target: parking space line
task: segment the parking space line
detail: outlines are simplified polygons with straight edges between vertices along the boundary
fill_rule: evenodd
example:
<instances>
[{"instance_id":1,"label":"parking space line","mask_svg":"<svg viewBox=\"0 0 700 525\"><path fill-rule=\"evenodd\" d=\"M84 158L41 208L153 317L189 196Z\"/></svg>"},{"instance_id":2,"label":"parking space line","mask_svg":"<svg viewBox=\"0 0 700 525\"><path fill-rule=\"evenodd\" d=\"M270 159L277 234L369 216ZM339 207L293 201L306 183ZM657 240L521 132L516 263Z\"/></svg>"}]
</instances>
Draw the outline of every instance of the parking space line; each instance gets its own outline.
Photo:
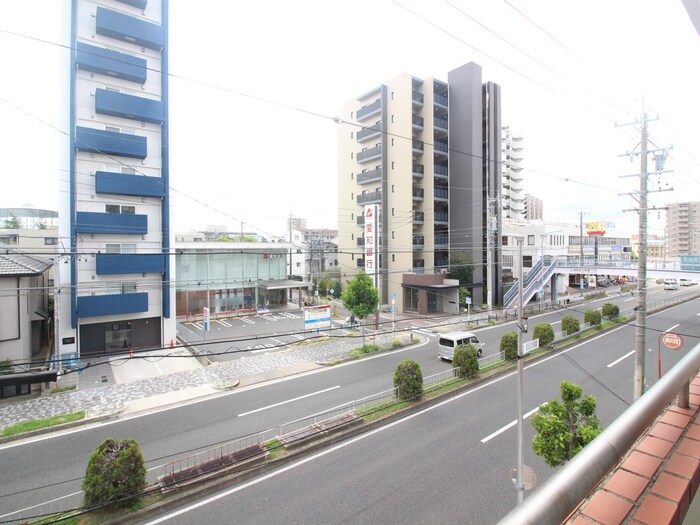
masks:
<instances>
[{"instance_id":1,"label":"parking space line","mask_svg":"<svg viewBox=\"0 0 700 525\"><path fill-rule=\"evenodd\" d=\"M255 324L255 321L254 321L250 319L245 317L241 317L240 320L248 324Z\"/></svg>"},{"instance_id":2,"label":"parking space line","mask_svg":"<svg viewBox=\"0 0 700 525\"><path fill-rule=\"evenodd\" d=\"M200 330L202 330L204 329L202 325L198 322L194 322L191 324Z\"/></svg>"},{"instance_id":3,"label":"parking space line","mask_svg":"<svg viewBox=\"0 0 700 525\"><path fill-rule=\"evenodd\" d=\"M227 327L231 327L233 326L229 323L223 320L219 320L221 319L215 321L222 325Z\"/></svg>"}]
</instances>

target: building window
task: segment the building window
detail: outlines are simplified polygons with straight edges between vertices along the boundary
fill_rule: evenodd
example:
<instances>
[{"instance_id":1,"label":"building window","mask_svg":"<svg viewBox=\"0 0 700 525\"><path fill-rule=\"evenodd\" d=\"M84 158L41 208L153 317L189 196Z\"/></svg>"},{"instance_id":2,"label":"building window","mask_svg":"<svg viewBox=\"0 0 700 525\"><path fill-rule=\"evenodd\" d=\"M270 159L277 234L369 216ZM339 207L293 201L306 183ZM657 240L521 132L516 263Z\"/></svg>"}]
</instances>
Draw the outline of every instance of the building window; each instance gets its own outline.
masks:
<instances>
[{"instance_id":1,"label":"building window","mask_svg":"<svg viewBox=\"0 0 700 525\"><path fill-rule=\"evenodd\" d=\"M121 213L124 214L135 214L135 206L121 206Z\"/></svg>"},{"instance_id":2,"label":"building window","mask_svg":"<svg viewBox=\"0 0 700 525\"><path fill-rule=\"evenodd\" d=\"M391 211L391 215L394 216L395 216L395 208L392 208Z\"/></svg>"},{"instance_id":3,"label":"building window","mask_svg":"<svg viewBox=\"0 0 700 525\"><path fill-rule=\"evenodd\" d=\"M394 170L395 168L395 163L393 160L391 163L391 169Z\"/></svg>"},{"instance_id":4,"label":"building window","mask_svg":"<svg viewBox=\"0 0 700 525\"><path fill-rule=\"evenodd\" d=\"M44 240L44 245L57 245L58 243L58 238L54 237L45 237Z\"/></svg>"},{"instance_id":5,"label":"building window","mask_svg":"<svg viewBox=\"0 0 700 525\"><path fill-rule=\"evenodd\" d=\"M119 205L106 205L105 208L107 213L116 213L116 214L120 213L120 209Z\"/></svg>"},{"instance_id":6,"label":"building window","mask_svg":"<svg viewBox=\"0 0 700 525\"><path fill-rule=\"evenodd\" d=\"M104 206L107 213L124 214L135 214L135 206L130 206L122 205L124 206L114 205L108 205L110 204Z\"/></svg>"},{"instance_id":7,"label":"building window","mask_svg":"<svg viewBox=\"0 0 700 525\"><path fill-rule=\"evenodd\" d=\"M351 152L350 155L351 159L354 159L354 152Z\"/></svg>"},{"instance_id":8,"label":"building window","mask_svg":"<svg viewBox=\"0 0 700 525\"><path fill-rule=\"evenodd\" d=\"M122 244L121 247L121 253L124 254L135 254L136 252L136 244L129 243L127 244Z\"/></svg>"},{"instance_id":9,"label":"building window","mask_svg":"<svg viewBox=\"0 0 700 525\"><path fill-rule=\"evenodd\" d=\"M392 231L391 234L391 238L394 239L395 239L395 231Z\"/></svg>"},{"instance_id":10,"label":"building window","mask_svg":"<svg viewBox=\"0 0 700 525\"><path fill-rule=\"evenodd\" d=\"M527 255L529 256L523 256L523 267L526 268L532 268L532 256Z\"/></svg>"},{"instance_id":11,"label":"building window","mask_svg":"<svg viewBox=\"0 0 700 525\"><path fill-rule=\"evenodd\" d=\"M351 192L351 201L354 201L354 193Z\"/></svg>"},{"instance_id":12,"label":"building window","mask_svg":"<svg viewBox=\"0 0 700 525\"><path fill-rule=\"evenodd\" d=\"M120 254L121 252L121 245L119 244L106 244L105 247L105 252L108 254Z\"/></svg>"},{"instance_id":13,"label":"building window","mask_svg":"<svg viewBox=\"0 0 700 525\"><path fill-rule=\"evenodd\" d=\"M534 246L535 244L535 235L528 235L527 240L528 247L529 246Z\"/></svg>"},{"instance_id":14,"label":"building window","mask_svg":"<svg viewBox=\"0 0 700 525\"><path fill-rule=\"evenodd\" d=\"M392 254L392 262L395 262L395 254Z\"/></svg>"},{"instance_id":15,"label":"building window","mask_svg":"<svg viewBox=\"0 0 700 525\"><path fill-rule=\"evenodd\" d=\"M392 114L391 117L391 122L394 123L395 121L395 115Z\"/></svg>"},{"instance_id":16,"label":"building window","mask_svg":"<svg viewBox=\"0 0 700 525\"><path fill-rule=\"evenodd\" d=\"M394 101L394 96L395 92L393 91L392 90L390 96L392 101L393 99Z\"/></svg>"},{"instance_id":17,"label":"building window","mask_svg":"<svg viewBox=\"0 0 700 525\"><path fill-rule=\"evenodd\" d=\"M394 138L392 138L391 141L391 145L393 148L394 144Z\"/></svg>"},{"instance_id":18,"label":"building window","mask_svg":"<svg viewBox=\"0 0 700 525\"><path fill-rule=\"evenodd\" d=\"M354 213L351 213L351 221L354 221L355 220Z\"/></svg>"},{"instance_id":19,"label":"building window","mask_svg":"<svg viewBox=\"0 0 700 525\"><path fill-rule=\"evenodd\" d=\"M502 236L502 246L508 246L508 236Z\"/></svg>"},{"instance_id":20,"label":"building window","mask_svg":"<svg viewBox=\"0 0 700 525\"><path fill-rule=\"evenodd\" d=\"M123 282L122 285L122 294L136 293L136 283L134 282Z\"/></svg>"},{"instance_id":21,"label":"building window","mask_svg":"<svg viewBox=\"0 0 700 525\"><path fill-rule=\"evenodd\" d=\"M300 268L301 267L301 263L299 262L297 262L296 265L297 268Z\"/></svg>"},{"instance_id":22,"label":"building window","mask_svg":"<svg viewBox=\"0 0 700 525\"><path fill-rule=\"evenodd\" d=\"M503 255L503 266L512 268L513 266L513 259L514 259L513 255Z\"/></svg>"},{"instance_id":23,"label":"building window","mask_svg":"<svg viewBox=\"0 0 700 525\"><path fill-rule=\"evenodd\" d=\"M350 136L351 139L355 138L354 137L354 132L351 131Z\"/></svg>"},{"instance_id":24,"label":"building window","mask_svg":"<svg viewBox=\"0 0 700 525\"><path fill-rule=\"evenodd\" d=\"M354 174L355 173L351 172L351 180L354 180Z\"/></svg>"},{"instance_id":25,"label":"building window","mask_svg":"<svg viewBox=\"0 0 700 525\"><path fill-rule=\"evenodd\" d=\"M391 190L393 194L395 191L395 185L392 184Z\"/></svg>"},{"instance_id":26,"label":"building window","mask_svg":"<svg viewBox=\"0 0 700 525\"><path fill-rule=\"evenodd\" d=\"M55 283L54 279L47 279L47 287L53 287Z\"/></svg>"}]
</instances>

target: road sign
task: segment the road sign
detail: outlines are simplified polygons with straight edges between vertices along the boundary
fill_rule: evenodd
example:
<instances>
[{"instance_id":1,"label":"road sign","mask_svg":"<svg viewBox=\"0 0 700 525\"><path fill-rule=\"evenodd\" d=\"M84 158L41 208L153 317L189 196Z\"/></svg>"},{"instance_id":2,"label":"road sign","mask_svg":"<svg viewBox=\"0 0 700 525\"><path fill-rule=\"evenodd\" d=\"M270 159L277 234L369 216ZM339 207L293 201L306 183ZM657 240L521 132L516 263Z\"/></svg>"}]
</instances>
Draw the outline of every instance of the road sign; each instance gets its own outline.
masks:
<instances>
[{"instance_id":1,"label":"road sign","mask_svg":"<svg viewBox=\"0 0 700 525\"><path fill-rule=\"evenodd\" d=\"M673 333L663 333L663 344L667 347L673 350L679 350L683 345L683 340L681 336Z\"/></svg>"},{"instance_id":2,"label":"road sign","mask_svg":"<svg viewBox=\"0 0 700 525\"><path fill-rule=\"evenodd\" d=\"M472 303L472 299L471 297L467 297L465 298L465 302L467 305L471 305Z\"/></svg>"},{"instance_id":3,"label":"road sign","mask_svg":"<svg viewBox=\"0 0 700 525\"><path fill-rule=\"evenodd\" d=\"M204 330L205 332L209 331L210 327L210 309L207 307L203 307L203 318Z\"/></svg>"}]
</instances>

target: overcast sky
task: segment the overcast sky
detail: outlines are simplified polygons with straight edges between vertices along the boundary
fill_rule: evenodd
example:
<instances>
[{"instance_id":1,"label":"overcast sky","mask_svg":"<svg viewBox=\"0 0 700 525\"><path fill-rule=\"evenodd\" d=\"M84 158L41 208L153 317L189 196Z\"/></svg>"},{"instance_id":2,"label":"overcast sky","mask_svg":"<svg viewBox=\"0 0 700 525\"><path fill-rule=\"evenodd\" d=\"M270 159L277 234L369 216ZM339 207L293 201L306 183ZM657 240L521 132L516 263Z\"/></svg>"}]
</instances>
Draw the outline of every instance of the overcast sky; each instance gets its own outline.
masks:
<instances>
[{"instance_id":1,"label":"overcast sky","mask_svg":"<svg viewBox=\"0 0 700 525\"><path fill-rule=\"evenodd\" d=\"M232 2L227 0L171 1L170 37L171 185L173 196L172 218L176 231L197 230L209 224L256 230L271 234L283 233L289 214L306 218L311 227L337 227L337 138L334 118L342 104L402 72L447 80L447 72L471 60L482 65L484 78L502 86L503 122L523 136L525 191L543 199L545 220L578 223L578 210L587 211L586 219L614 221L627 234L636 230L637 214L622 212L637 205L630 197L617 195L639 189L639 179L619 177L639 172L639 160L617 157L639 145L638 129L616 126L639 118L643 96L650 115L661 119L650 123L650 137L658 147L674 144L666 167L675 173L650 177L650 189L674 187L675 191L650 194L650 205L700 199L700 134L699 73L700 41L680 0L591 0L585 3L562 0L444 0L330 0ZM0 207L32 205L53 209L58 208L58 157L60 88L67 76L58 68L61 54L58 0L34 0L30 2L2 2L0 9L0 66L4 74L0 87L0 158L3 168ZM650 233L663 234L664 212L651 213Z\"/></svg>"}]
</instances>

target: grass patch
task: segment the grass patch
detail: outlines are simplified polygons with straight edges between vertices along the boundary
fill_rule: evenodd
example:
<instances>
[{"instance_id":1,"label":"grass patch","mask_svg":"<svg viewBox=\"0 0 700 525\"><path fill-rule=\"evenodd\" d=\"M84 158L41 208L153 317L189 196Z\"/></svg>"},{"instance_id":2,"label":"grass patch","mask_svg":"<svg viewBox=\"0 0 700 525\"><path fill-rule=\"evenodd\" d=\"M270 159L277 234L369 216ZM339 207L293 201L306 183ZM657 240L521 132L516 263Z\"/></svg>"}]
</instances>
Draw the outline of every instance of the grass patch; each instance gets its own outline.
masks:
<instances>
[{"instance_id":1,"label":"grass patch","mask_svg":"<svg viewBox=\"0 0 700 525\"><path fill-rule=\"evenodd\" d=\"M263 444L264 448L268 451L270 455L269 459L272 460L276 459L282 455L286 452L286 450L282 443L277 439L271 439Z\"/></svg>"},{"instance_id":2,"label":"grass patch","mask_svg":"<svg viewBox=\"0 0 700 525\"><path fill-rule=\"evenodd\" d=\"M98 525L108 521L119 519L141 509L158 503L165 498L159 492L153 492L146 495L141 498L128 508L120 509L96 511L81 515L70 517L71 513L58 514L38 521L33 521L31 525L47 525L51 523L56 523L58 519L62 525Z\"/></svg>"},{"instance_id":3,"label":"grass patch","mask_svg":"<svg viewBox=\"0 0 700 525\"><path fill-rule=\"evenodd\" d=\"M306 339L296 342L289 345L291 347L298 347L326 342L327 342L331 339L327 336L322 337Z\"/></svg>"},{"instance_id":4,"label":"grass patch","mask_svg":"<svg viewBox=\"0 0 700 525\"><path fill-rule=\"evenodd\" d=\"M349 352L349 356L352 358L358 358L366 354L371 353L377 352L383 350L382 346L374 344L366 344L361 347L354 349Z\"/></svg>"},{"instance_id":5,"label":"grass patch","mask_svg":"<svg viewBox=\"0 0 700 525\"><path fill-rule=\"evenodd\" d=\"M54 394L68 391L72 391L77 389L77 385L73 385L65 387L51 389L49 393Z\"/></svg>"},{"instance_id":6,"label":"grass patch","mask_svg":"<svg viewBox=\"0 0 700 525\"><path fill-rule=\"evenodd\" d=\"M411 404L409 401L404 401L392 400L370 405L356 412L357 416L362 418L365 423L375 420L392 413L407 407Z\"/></svg>"},{"instance_id":7,"label":"grass patch","mask_svg":"<svg viewBox=\"0 0 700 525\"><path fill-rule=\"evenodd\" d=\"M3 429L0 437L6 437L18 434L67 423L81 420L85 418L86 412L84 411L80 411L74 413L56 416L40 419L22 422L9 426Z\"/></svg>"}]
</instances>

